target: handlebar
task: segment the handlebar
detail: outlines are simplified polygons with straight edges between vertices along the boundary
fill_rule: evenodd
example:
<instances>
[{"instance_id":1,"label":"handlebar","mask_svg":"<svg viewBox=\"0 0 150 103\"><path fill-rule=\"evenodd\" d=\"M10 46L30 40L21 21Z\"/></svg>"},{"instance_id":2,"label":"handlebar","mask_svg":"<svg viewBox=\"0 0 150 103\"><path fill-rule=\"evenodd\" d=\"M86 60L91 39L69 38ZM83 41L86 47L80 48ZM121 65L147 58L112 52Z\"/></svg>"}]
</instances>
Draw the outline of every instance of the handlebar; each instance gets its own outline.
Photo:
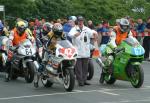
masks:
<instances>
[{"instance_id":1,"label":"handlebar","mask_svg":"<svg viewBox=\"0 0 150 103\"><path fill-rule=\"evenodd\" d=\"M125 51L125 48L121 47L123 48L119 48L115 49L114 53L117 54L117 53Z\"/></svg>"},{"instance_id":2,"label":"handlebar","mask_svg":"<svg viewBox=\"0 0 150 103\"><path fill-rule=\"evenodd\" d=\"M109 55L113 55L114 56L119 53L122 52L126 51L125 50L125 48L123 47L121 48L117 48L112 51L114 52L107 54Z\"/></svg>"}]
</instances>

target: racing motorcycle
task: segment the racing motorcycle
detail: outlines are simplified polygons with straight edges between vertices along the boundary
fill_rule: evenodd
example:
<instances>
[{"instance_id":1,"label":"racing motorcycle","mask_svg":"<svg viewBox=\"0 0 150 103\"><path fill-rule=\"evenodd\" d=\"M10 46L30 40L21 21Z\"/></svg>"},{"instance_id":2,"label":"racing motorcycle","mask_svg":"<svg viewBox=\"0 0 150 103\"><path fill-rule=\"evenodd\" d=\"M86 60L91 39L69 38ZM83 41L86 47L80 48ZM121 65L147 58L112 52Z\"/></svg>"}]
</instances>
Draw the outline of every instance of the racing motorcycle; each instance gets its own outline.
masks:
<instances>
[{"instance_id":1,"label":"racing motorcycle","mask_svg":"<svg viewBox=\"0 0 150 103\"><path fill-rule=\"evenodd\" d=\"M74 67L76 60L77 55L77 51L75 47L67 40L59 40L61 41L57 41L56 48L56 49L54 53L50 52L48 49L44 50L48 57L46 62L44 66L44 71L39 73L37 70L35 79L34 84L34 85L37 89L39 80L40 78L42 82L45 87L50 87L54 84L52 83L58 83L63 84L64 87L66 91L72 91L74 88L75 80L74 71Z\"/></svg>"},{"instance_id":2,"label":"racing motorcycle","mask_svg":"<svg viewBox=\"0 0 150 103\"><path fill-rule=\"evenodd\" d=\"M4 72L5 70L6 63L7 59L7 46L6 46L8 39L6 36L1 36L0 39L0 72Z\"/></svg>"},{"instance_id":3,"label":"racing motorcycle","mask_svg":"<svg viewBox=\"0 0 150 103\"><path fill-rule=\"evenodd\" d=\"M36 58L36 44L31 42L29 39L27 39L22 42L16 47L12 47L10 48L13 52L12 57L10 61L10 64L9 69L10 67L9 77L12 79L17 79L19 77L24 77L27 83L31 83L34 79L34 76L35 70L39 68L39 65Z\"/></svg>"},{"instance_id":4,"label":"racing motorcycle","mask_svg":"<svg viewBox=\"0 0 150 103\"><path fill-rule=\"evenodd\" d=\"M140 44L135 38L128 38L124 40L123 40L119 46L115 49L114 50L110 49L110 47L106 45L102 45L100 49L104 58L102 59L98 59L100 65L104 65L102 67L102 71L100 79L100 83L104 83L104 81L108 84L114 84L116 80L122 80L131 82L132 86L136 88L140 88L142 86L144 79L144 72L142 67L141 64L144 58L144 53L145 53L144 49ZM106 59L105 57L109 55L112 55L114 58L112 65L111 65L108 67L105 66L106 62L107 63L105 59ZM106 49L109 53L106 54Z\"/></svg>"}]
</instances>

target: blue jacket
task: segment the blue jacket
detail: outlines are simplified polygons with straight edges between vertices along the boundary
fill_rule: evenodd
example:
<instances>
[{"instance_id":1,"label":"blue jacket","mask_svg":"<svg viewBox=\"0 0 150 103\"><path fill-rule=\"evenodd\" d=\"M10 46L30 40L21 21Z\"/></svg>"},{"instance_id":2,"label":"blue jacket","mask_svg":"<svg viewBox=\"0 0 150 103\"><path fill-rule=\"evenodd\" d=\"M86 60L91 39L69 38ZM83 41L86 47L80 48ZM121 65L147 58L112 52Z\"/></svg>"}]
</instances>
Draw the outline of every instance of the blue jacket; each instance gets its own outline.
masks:
<instances>
[{"instance_id":1,"label":"blue jacket","mask_svg":"<svg viewBox=\"0 0 150 103\"><path fill-rule=\"evenodd\" d=\"M146 26L143 22L142 24L138 24L136 30L139 34L140 33L144 32L144 30Z\"/></svg>"},{"instance_id":2,"label":"blue jacket","mask_svg":"<svg viewBox=\"0 0 150 103\"><path fill-rule=\"evenodd\" d=\"M71 29L73 27L67 23L63 25L63 31L68 33Z\"/></svg>"}]
</instances>

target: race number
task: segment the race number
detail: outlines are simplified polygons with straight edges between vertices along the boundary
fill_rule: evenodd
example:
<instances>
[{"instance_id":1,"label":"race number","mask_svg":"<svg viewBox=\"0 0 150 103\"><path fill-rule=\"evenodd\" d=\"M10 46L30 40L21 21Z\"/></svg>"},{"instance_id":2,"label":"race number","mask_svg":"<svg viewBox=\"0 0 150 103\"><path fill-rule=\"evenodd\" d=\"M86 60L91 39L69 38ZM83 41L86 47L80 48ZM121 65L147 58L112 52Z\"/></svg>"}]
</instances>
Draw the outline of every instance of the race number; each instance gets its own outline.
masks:
<instances>
[{"instance_id":1,"label":"race number","mask_svg":"<svg viewBox=\"0 0 150 103\"><path fill-rule=\"evenodd\" d=\"M70 58L71 58L75 51L73 48L69 48L65 50L65 54Z\"/></svg>"},{"instance_id":2,"label":"race number","mask_svg":"<svg viewBox=\"0 0 150 103\"><path fill-rule=\"evenodd\" d=\"M141 55L142 53L142 49L140 48L134 48L134 51L135 55Z\"/></svg>"},{"instance_id":3,"label":"race number","mask_svg":"<svg viewBox=\"0 0 150 103\"><path fill-rule=\"evenodd\" d=\"M32 55L32 50L30 49L25 49L26 53L26 55Z\"/></svg>"}]
</instances>

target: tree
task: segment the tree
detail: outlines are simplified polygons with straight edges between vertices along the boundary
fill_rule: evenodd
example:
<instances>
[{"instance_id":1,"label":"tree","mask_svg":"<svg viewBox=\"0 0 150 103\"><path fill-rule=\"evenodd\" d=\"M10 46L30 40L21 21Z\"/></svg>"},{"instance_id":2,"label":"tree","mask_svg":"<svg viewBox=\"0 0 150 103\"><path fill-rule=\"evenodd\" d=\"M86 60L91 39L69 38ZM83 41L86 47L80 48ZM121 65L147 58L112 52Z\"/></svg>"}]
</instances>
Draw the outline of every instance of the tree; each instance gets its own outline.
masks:
<instances>
[{"instance_id":1,"label":"tree","mask_svg":"<svg viewBox=\"0 0 150 103\"><path fill-rule=\"evenodd\" d=\"M115 20L116 19L129 15L134 18L136 19L138 18L142 18L144 19L148 17L149 16L150 6L150 0L0 0L0 4L5 5L6 9L6 16L9 17L17 17L26 18L30 17L39 18L46 18L51 20L59 18L67 17L73 15L78 16L76 15L81 15L85 17L88 21L90 19L92 20L96 23L99 23L101 19L111 20L110 21L112 24ZM135 11L140 11L145 10L142 12L137 12Z\"/></svg>"},{"instance_id":2,"label":"tree","mask_svg":"<svg viewBox=\"0 0 150 103\"><path fill-rule=\"evenodd\" d=\"M35 6L34 1L30 0L1 0L0 3L1 4L5 5L6 15L8 15L14 17L20 17L24 18L32 15L36 9L36 4Z\"/></svg>"}]
</instances>

